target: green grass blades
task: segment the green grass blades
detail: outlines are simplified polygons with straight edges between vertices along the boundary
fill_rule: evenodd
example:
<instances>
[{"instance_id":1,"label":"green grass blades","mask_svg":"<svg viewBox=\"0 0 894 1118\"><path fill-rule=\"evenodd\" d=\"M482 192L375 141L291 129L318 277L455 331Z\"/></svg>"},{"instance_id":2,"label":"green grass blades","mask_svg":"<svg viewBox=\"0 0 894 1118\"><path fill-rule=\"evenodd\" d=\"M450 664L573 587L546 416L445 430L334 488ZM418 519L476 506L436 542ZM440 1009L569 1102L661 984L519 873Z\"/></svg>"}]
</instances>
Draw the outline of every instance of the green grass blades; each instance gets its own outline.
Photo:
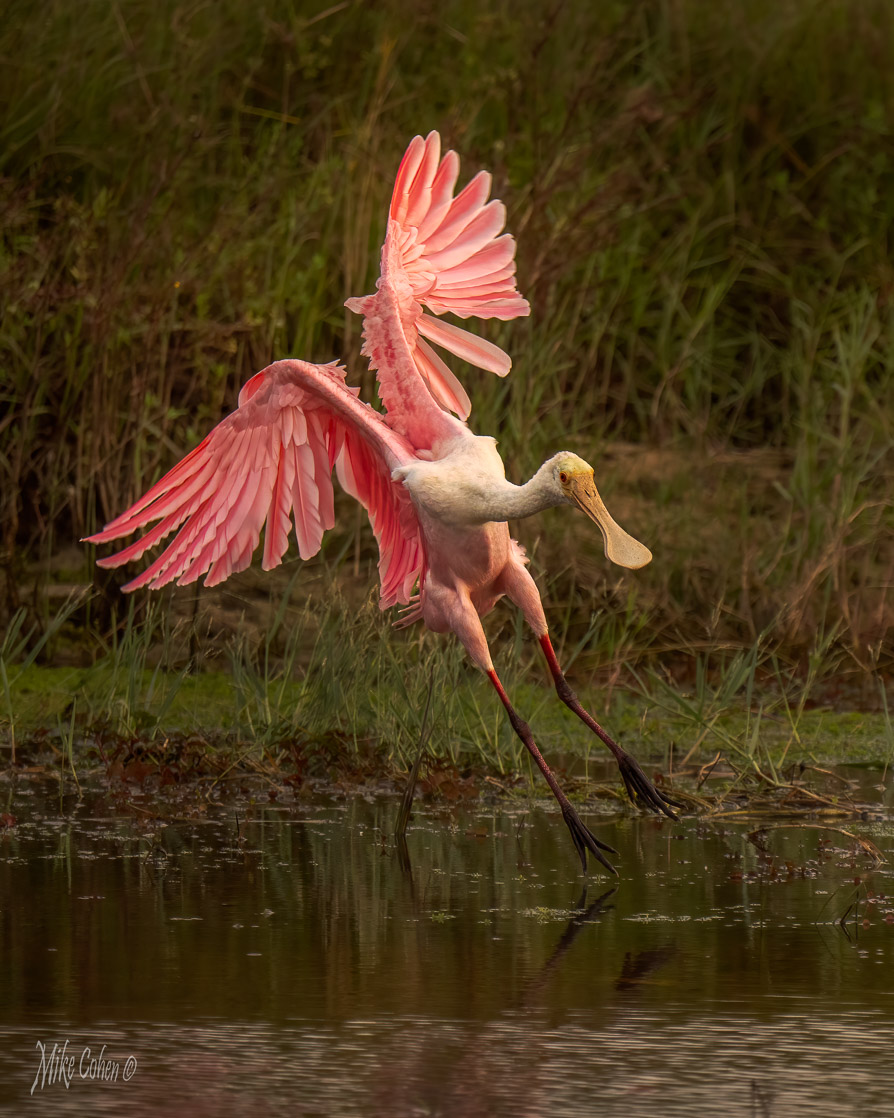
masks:
<instances>
[{"instance_id":1,"label":"green grass blades","mask_svg":"<svg viewBox=\"0 0 894 1118\"><path fill-rule=\"evenodd\" d=\"M36 661L106 665L121 725L131 725L178 622L189 623L193 667L231 671L238 718L263 737L283 725L318 725L336 709L354 727L381 720L402 759L419 730L390 712L387 678L420 696L383 651L358 667L362 686L344 690L337 671L304 677L287 666L346 664L376 643L352 628L327 636L317 620L268 645L238 640L244 582L210 597L179 591L167 629L128 612L114 591L122 576L95 576L92 551L75 542L128 504L233 407L241 383L275 357L342 358L369 398L373 381L359 352L359 321L343 310L344 297L372 290L392 179L408 138L435 126L463 158L463 180L487 166L518 242L518 284L532 302L531 319L481 328L514 356L506 381L458 367L472 398L474 428L497 435L513 481L529 476L547 455L566 447L594 462L609 508L656 556L634 576L610 572L587 522L561 509L516 529L548 581L550 614L582 681L606 686L675 664L689 681L696 658L728 650L747 659L758 643L791 683L794 724L807 678L818 695L846 674L868 679L874 705L890 674L892 527L890 492L894 375L890 231L894 208L894 16L887 0L684 0L669 6L638 0L547 6L375 4L235 3L28 4L13 0L0 31L0 389L0 622L39 641L55 615L53 594L95 581L103 594L73 614ZM331 570L353 609L363 603L374 574L372 537L347 500L318 562L304 566L294 596L317 593ZM505 739L496 721L448 708L449 741ZM424 678L430 652L408 640L395 657L415 656ZM496 620L496 643L517 648L517 628ZM441 669L450 681L466 670L450 651ZM0 679L11 727L9 656ZM204 628L193 621L209 602L217 612ZM817 633L834 634L816 664ZM284 595L292 570L269 593Z\"/></svg>"}]
</instances>

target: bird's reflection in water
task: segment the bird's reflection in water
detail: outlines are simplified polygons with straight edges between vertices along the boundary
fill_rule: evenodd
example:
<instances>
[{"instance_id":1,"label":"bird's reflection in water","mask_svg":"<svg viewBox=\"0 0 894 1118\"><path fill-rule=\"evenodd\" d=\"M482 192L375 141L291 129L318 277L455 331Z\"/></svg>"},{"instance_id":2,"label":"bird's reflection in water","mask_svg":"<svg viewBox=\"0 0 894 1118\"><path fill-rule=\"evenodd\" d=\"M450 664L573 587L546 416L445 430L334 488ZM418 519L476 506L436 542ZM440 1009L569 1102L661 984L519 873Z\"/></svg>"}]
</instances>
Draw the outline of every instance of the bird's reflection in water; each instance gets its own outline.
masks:
<instances>
[{"instance_id":1,"label":"bird's reflection in water","mask_svg":"<svg viewBox=\"0 0 894 1118\"><path fill-rule=\"evenodd\" d=\"M508 997L504 1011L483 1024L457 1026L457 1043L445 1052L444 1032L440 1028L430 1040L426 1036L424 1022L402 1061L383 1068L378 1087L370 1101L371 1113L385 1115L421 1114L450 1116L454 1118L493 1118L496 1114L538 1118L547 1113L556 1089L553 1046L536 1042L531 1024L543 1016L543 1002L574 949L581 949L588 937L597 934L600 919L614 908L610 901L618 889L613 886L588 903L588 892L585 887L552 951L515 997ZM660 949L627 954L614 986L615 1004L609 1012L622 1012L629 997L635 994L638 984L673 958L672 945ZM414 887L405 843L399 856L411 891ZM434 1066L440 1069L437 1080L431 1075Z\"/></svg>"}]
</instances>

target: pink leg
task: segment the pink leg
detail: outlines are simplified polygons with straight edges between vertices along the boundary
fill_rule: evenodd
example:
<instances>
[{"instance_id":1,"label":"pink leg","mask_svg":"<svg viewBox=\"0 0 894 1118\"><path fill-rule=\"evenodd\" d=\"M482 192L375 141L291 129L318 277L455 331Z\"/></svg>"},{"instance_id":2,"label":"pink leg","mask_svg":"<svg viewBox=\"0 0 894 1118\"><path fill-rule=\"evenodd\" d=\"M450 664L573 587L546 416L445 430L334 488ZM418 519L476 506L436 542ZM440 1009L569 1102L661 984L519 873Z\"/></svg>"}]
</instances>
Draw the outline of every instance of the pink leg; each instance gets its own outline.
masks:
<instances>
[{"instance_id":1,"label":"pink leg","mask_svg":"<svg viewBox=\"0 0 894 1118\"><path fill-rule=\"evenodd\" d=\"M646 777L635 758L620 747L605 731L581 704L563 674L548 634L544 633L539 639L559 696L562 700L604 743L614 755L631 802L655 812L660 812L673 819L678 818L671 808L683 806L667 797Z\"/></svg>"},{"instance_id":2,"label":"pink leg","mask_svg":"<svg viewBox=\"0 0 894 1118\"><path fill-rule=\"evenodd\" d=\"M512 727L538 765L561 808L563 816L581 860L582 868L587 871L587 850L612 874L618 873L602 852L617 853L614 849L598 840L585 825L561 788L534 741L530 728L518 715L511 703L495 671L492 667L487 674L508 713Z\"/></svg>"},{"instance_id":3,"label":"pink leg","mask_svg":"<svg viewBox=\"0 0 894 1118\"><path fill-rule=\"evenodd\" d=\"M508 713L511 725L540 769L558 802L585 871L587 870L587 850L611 873L617 873L602 851L617 853L611 847L599 841L585 825L561 788L538 748L528 725L517 715L494 669L479 616L469 597L454 588L443 588L432 580L427 588L426 623L436 631L452 630L460 640L471 658L488 676Z\"/></svg>"},{"instance_id":4,"label":"pink leg","mask_svg":"<svg viewBox=\"0 0 894 1118\"><path fill-rule=\"evenodd\" d=\"M522 611L528 623L538 637L560 698L603 742L614 755L631 802L657 812L661 812L671 818L677 818L672 808L682 806L659 791L645 775L636 760L613 740L581 704L564 676L549 637L544 611L535 582L521 562L511 562L503 573L503 583L506 594Z\"/></svg>"}]
</instances>

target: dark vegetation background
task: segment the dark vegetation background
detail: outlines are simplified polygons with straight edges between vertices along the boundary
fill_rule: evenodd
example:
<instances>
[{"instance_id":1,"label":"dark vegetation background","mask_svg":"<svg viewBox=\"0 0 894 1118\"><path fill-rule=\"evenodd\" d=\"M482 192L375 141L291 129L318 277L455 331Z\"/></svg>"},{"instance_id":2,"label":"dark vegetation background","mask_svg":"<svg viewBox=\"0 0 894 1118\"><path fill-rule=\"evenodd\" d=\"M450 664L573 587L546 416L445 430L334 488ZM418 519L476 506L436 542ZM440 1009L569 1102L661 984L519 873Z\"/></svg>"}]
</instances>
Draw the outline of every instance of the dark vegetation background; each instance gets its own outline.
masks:
<instances>
[{"instance_id":1,"label":"dark vegetation background","mask_svg":"<svg viewBox=\"0 0 894 1118\"><path fill-rule=\"evenodd\" d=\"M436 127L462 157L462 182L486 166L518 242L518 286L533 304L530 320L480 327L514 356L506 382L458 367L473 400L472 427L498 434L510 477L522 481L555 449L572 448L594 462L605 499L619 521L654 550L654 564L633 576L609 569L588 522L561 509L516 528L551 599L554 624L579 645L578 672L651 662L683 678L707 652L716 662L757 646L846 702L848 681L884 680L891 667L892 583L892 214L894 210L894 10L888 0L681 0L343 3L139 0L11 0L0 29L0 621L37 641L73 588L97 584L41 651L45 660L87 663L107 649L128 608L115 591L127 572L103 575L77 540L122 510L234 406L240 385L274 358L341 359L370 399L372 380L359 353L359 321L342 308L344 298L372 290L393 176L408 139ZM267 615L300 564L295 554L279 580L250 571L214 593L193 587L172 591L173 609L194 627L167 655L194 656ZM337 530L293 585L296 602L337 576L347 604L367 601L376 563L374 539L345 500Z\"/></svg>"}]
</instances>

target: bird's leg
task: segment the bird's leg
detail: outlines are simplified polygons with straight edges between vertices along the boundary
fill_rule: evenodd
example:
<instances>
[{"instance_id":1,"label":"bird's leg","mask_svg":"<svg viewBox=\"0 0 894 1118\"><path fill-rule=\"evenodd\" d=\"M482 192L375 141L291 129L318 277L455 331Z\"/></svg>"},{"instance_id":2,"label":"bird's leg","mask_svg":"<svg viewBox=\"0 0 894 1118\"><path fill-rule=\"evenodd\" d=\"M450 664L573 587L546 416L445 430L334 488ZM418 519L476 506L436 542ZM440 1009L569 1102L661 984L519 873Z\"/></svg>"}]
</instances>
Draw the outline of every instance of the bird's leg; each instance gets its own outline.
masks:
<instances>
[{"instance_id":1,"label":"bird's leg","mask_svg":"<svg viewBox=\"0 0 894 1118\"><path fill-rule=\"evenodd\" d=\"M563 816L581 860L583 871L587 869L587 850L610 872L618 873L602 852L617 853L613 848L597 839L585 825L561 788L534 741L529 725L519 717L494 669L490 668L487 674L507 711L512 727L538 765L561 808Z\"/></svg>"},{"instance_id":2,"label":"bird's leg","mask_svg":"<svg viewBox=\"0 0 894 1118\"><path fill-rule=\"evenodd\" d=\"M616 743L580 703L575 693L568 683L562 671L548 634L544 633L539 639L560 698L603 742L611 751L615 757L628 794L633 803L657 813L661 812L673 819L678 818L672 809L683 805L664 795L645 775L635 758Z\"/></svg>"},{"instance_id":3,"label":"bird's leg","mask_svg":"<svg viewBox=\"0 0 894 1118\"><path fill-rule=\"evenodd\" d=\"M661 812L671 818L676 818L672 808L684 806L662 794L645 775L636 760L612 739L581 704L565 678L548 635L548 629L538 590L532 577L521 562L511 561L503 572L503 588L508 597L521 608L528 623L538 637L560 698L603 742L615 756L628 794L633 802L656 812Z\"/></svg>"},{"instance_id":4,"label":"bird's leg","mask_svg":"<svg viewBox=\"0 0 894 1118\"><path fill-rule=\"evenodd\" d=\"M486 673L506 709L513 728L539 767L558 802L585 871L587 870L587 850L611 873L617 872L602 852L617 853L614 849L598 840L585 825L561 788L536 745L529 726L518 716L494 669L479 615L468 594L453 587L446 587L431 575L426 584L426 623L436 631L452 630L460 640L472 660ZM519 564L519 569L524 573L524 567Z\"/></svg>"}]
</instances>

